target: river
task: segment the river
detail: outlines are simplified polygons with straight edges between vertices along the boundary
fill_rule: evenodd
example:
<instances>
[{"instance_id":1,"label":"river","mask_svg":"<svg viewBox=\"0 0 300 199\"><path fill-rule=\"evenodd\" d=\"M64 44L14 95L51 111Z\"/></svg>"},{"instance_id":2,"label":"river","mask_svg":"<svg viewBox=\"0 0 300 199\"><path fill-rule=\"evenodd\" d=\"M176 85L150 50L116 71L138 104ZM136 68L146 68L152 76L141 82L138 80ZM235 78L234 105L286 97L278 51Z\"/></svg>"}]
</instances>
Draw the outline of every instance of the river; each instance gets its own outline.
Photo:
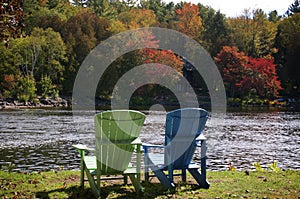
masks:
<instances>
[{"instance_id":1,"label":"river","mask_svg":"<svg viewBox=\"0 0 300 199\"><path fill-rule=\"evenodd\" d=\"M226 170L230 163L239 170L248 169L253 169L252 163L256 162L260 162L263 167L276 161L281 169L300 169L300 112L275 109L269 110L250 111L248 110L230 111L224 115L216 115L208 120L204 133L207 138L208 149L207 152L207 170ZM76 115L76 123L71 110L22 109L17 110L0 110L0 165L2 169L7 170L9 168L15 171L38 171L64 169L79 169L79 156L72 146L74 144L81 143L93 146L94 133L93 132L93 120L92 116L93 112L83 111ZM144 111L147 115L145 123L140 136L143 142L158 144L162 144L164 139L164 134L165 112L153 111ZM195 161L199 159L198 153L195 153Z\"/></svg>"}]
</instances>

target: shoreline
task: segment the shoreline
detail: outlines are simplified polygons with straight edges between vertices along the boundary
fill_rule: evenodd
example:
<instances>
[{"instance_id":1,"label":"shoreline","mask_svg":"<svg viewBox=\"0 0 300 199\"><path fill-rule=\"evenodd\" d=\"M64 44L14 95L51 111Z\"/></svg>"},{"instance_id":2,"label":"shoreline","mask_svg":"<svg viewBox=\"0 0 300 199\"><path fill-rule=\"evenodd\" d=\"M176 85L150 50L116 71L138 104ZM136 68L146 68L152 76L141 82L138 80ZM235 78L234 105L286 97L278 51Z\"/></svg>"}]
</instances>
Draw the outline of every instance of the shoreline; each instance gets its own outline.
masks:
<instances>
[{"instance_id":1,"label":"shoreline","mask_svg":"<svg viewBox=\"0 0 300 199\"><path fill-rule=\"evenodd\" d=\"M24 109L43 108L58 108L56 107L63 108L67 108L71 107L70 103L67 99L61 98L37 98L37 100L35 100L27 102L21 102L15 99L7 98L9 99L0 99L0 110L3 109L9 110L10 109Z\"/></svg>"},{"instance_id":2,"label":"shoreline","mask_svg":"<svg viewBox=\"0 0 300 199\"><path fill-rule=\"evenodd\" d=\"M9 98L5 99L0 97L0 110L28 109L43 108L72 108L71 98L62 97L56 98L43 98L39 97L35 100L33 100L26 102L21 102L15 99ZM249 104L241 105L227 103L227 110L235 109L239 109L243 110L248 109L270 109L277 108L289 110L300 110L300 102L293 102L295 103L283 104L279 104L259 105ZM143 104L129 105L129 107L137 110L141 110L150 109L148 108L155 104L160 104L168 110L172 110L180 107L180 104L167 102L168 101L158 101L152 104ZM110 109L111 105L109 101L107 100L95 99L95 105L96 109ZM210 109L212 105L208 102L199 103L199 107Z\"/></svg>"}]
</instances>

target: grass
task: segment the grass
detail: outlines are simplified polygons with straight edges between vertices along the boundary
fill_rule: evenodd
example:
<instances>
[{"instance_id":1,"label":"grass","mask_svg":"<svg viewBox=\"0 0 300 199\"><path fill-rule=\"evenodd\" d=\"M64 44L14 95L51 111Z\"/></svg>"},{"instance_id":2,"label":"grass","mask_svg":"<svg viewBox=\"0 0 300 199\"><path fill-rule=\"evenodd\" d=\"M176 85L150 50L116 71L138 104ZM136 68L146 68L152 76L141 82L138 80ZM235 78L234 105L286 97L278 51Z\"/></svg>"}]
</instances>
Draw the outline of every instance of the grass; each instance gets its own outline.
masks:
<instances>
[{"instance_id":1,"label":"grass","mask_svg":"<svg viewBox=\"0 0 300 199\"><path fill-rule=\"evenodd\" d=\"M175 191L164 190L158 182L156 178L151 179L151 183L144 185L145 191L141 198L215 198L213 199L222 198L286 198L295 199L300 198L300 171L289 170L281 172L236 172L228 171L208 172L207 176L211 185L208 190L198 188L195 181L188 175L188 183L180 183L180 178L176 178L177 186ZM79 186L79 171L66 171L52 172L30 173L12 173L0 171L0 198L14 198L12 199L22 198L93 198L87 182L83 191ZM102 198L137 198L132 185L122 185L122 181L110 181L102 183Z\"/></svg>"}]
</instances>

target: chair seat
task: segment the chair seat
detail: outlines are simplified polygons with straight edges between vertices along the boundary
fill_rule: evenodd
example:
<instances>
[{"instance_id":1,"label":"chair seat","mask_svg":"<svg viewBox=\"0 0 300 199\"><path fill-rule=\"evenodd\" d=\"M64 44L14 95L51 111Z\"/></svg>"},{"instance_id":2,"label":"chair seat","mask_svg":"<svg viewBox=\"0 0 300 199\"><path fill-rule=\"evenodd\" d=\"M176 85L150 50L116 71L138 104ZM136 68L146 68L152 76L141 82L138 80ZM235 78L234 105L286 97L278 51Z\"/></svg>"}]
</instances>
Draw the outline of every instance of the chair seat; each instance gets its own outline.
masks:
<instances>
[{"instance_id":1,"label":"chair seat","mask_svg":"<svg viewBox=\"0 0 300 199\"><path fill-rule=\"evenodd\" d=\"M169 169L165 166L164 165L164 154L154 153L148 153L149 160L150 159L153 163L153 164L163 170L167 170ZM190 162L187 169L199 169L200 167L200 165L194 162Z\"/></svg>"},{"instance_id":2,"label":"chair seat","mask_svg":"<svg viewBox=\"0 0 300 199\"><path fill-rule=\"evenodd\" d=\"M96 156L85 156L84 159L85 164L88 170L89 170L94 174L95 174L97 167L97 163ZM125 175L128 174L135 174L136 172L136 167L133 167L133 166L130 162L126 170L122 172L119 172Z\"/></svg>"}]
</instances>

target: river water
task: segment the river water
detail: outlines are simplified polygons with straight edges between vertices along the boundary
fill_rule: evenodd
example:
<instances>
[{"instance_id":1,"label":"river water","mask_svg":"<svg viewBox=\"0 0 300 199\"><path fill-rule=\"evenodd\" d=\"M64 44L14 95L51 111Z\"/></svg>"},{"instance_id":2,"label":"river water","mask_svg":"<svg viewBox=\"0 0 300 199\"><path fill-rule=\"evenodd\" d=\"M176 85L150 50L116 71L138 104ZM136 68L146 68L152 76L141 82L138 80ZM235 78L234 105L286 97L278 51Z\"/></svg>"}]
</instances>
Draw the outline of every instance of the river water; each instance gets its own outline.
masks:
<instances>
[{"instance_id":1,"label":"river water","mask_svg":"<svg viewBox=\"0 0 300 199\"><path fill-rule=\"evenodd\" d=\"M227 115L215 115L208 119L204 133L207 138L208 149L207 152L207 166L208 170L226 170L231 162L238 170L247 169L253 169L252 163L256 162L260 162L263 167L276 161L281 169L300 169L300 112L274 109L265 111L232 111L225 114ZM9 167L15 171L39 171L53 169L79 169L79 157L76 151L72 147L73 144L81 143L93 146L94 133L93 132L93 112L86 111L82 111L74 117L71 110L47 110L32 109L28 110L0 110L0 166L6 171ZM143 142L158 144L162 144L164 140L164 134L165 112L151 111L143 111L148 115L141 133L141 138ZM195 161L199 159L199 153L195 153Z\"/></svg>"}]
</instances>

